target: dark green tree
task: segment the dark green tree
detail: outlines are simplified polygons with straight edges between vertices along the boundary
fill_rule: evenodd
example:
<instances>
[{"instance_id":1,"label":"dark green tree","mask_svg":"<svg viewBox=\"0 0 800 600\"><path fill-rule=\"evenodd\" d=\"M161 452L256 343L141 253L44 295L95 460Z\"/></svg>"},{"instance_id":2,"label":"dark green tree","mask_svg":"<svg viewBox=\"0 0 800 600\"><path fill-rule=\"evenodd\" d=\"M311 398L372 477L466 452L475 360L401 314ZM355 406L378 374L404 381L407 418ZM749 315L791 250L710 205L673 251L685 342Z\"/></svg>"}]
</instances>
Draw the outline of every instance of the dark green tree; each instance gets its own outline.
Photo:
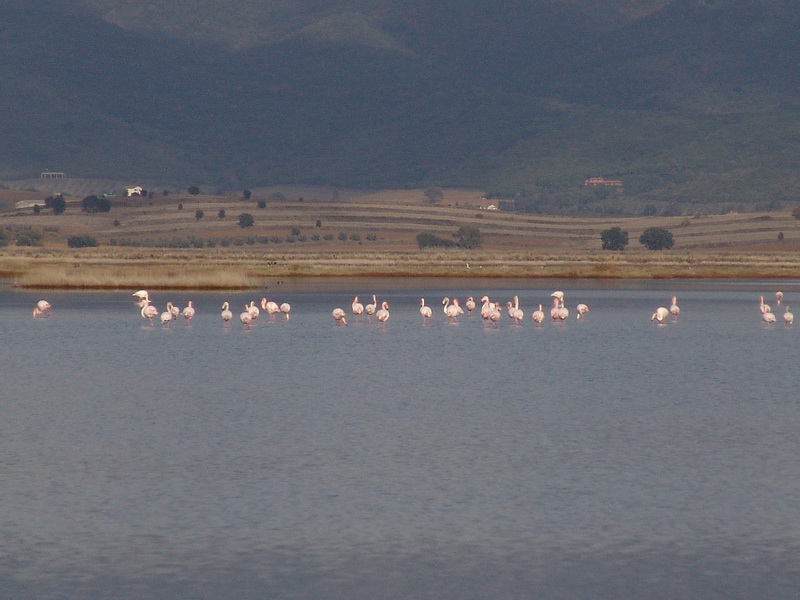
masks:
<instances>
[{"instance_id":1,"label":"dark green tree","mask_svg":"<svg viewBox=\"0 0 800 600\"><path fill-rule=\"evenodd\" d=\"M615 227L601 231L602 248L605 250L624 250L629 241L629 236L627 231L622 231L620 227Z\"/></svg>"},{"instance_id":2,"label":"dark green tree","mask_svg":"<svg viewBox=\"0 0 800 600\"><path fill-rule=\"evenodd\" d=\"M204 211L201 209L197 209L195 213L195 216L196 220L201 220L204 216Z\"/></svg>"},{"instance_id":3,"label":"dark green tree","mask_svg":"<svg viewBox=\"0 0 800 600\"><path fill-rule=\"evenodd\" d=\"M639 242L647 248L651 250L658 250L669 249L674 246L674 238L672 232L660 227L651 227L643 231L639 238Z\"/></svg>"},{"instance_id":4,"label":"dark green tree","mask_svg":"<svg viewBox=\"0 0 800 600\"><path fill-rule=\"evenodd\" d=\"M69 248L95 247L97 246L97 242L95 238L91 236L87 235L77 235L68 237L67 243Z\"/></svg>"},{"instance_id":5,"label":"dark green tree","mask_svg":"<svg viewBox=\"0 0 800 600\"><path fill-rule=\"evenodd\" d=\"M254 224L254 218L252 214L247 213L243 213L239 215L238 222L239 226L242 228L252 227Z\"/></svg>"},{"instance_id":6,"label":"dark green tree","mask_svg":"<svg viewBox=\"0 0 800 600\"><path fill-rule=\"evenodd\" d=\"M458 246L467 249L476 249L482 247L482 236L479 229L474 226L461 226L454 235Z\"/></svg>"}]
</instances>

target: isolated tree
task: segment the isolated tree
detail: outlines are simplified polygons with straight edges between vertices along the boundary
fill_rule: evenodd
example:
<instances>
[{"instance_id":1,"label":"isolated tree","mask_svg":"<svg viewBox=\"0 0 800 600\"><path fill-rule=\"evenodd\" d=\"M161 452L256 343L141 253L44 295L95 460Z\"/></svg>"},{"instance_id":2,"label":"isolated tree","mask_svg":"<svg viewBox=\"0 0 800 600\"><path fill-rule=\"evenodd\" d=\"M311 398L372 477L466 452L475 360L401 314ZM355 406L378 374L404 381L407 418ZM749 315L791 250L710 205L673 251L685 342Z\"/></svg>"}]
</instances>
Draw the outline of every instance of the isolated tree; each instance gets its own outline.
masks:
<instances>
[{"instance_id":1,"label":"isolated tree","mask_svg":"<svg viewBox=\"0 0 800 600\"><path fill-rule=\"evenodd\" d=\"M238 223L241 228L252 227L254 224L254 218L252 214L246 213L239 214Z\"/></svg>"},{"instance_id":2,"label":"isolated tree","mask_svg":"<svg viewBox=\"0 0 800 600\"><path fill-rule=\"evenodd\" d=\"M111 203L109 199L104 197L98 197L95 195L91 195L84 198L82 202L82 210L87 213L104 212L109 212L111 208Z\"/></svg>"},{"instance_id":3,"label":"isolated tree","mask_svg":"<svg viewBox=\"0 0 800 600\"><path fill-rule=\"evenodd\" d=\"M249 200L251 196L252 193L251 190L246 189L244 190L243 191L243 197L245 200Z\"/></svg>"},{"instance_id":4,"label":"isolated tree","mask_svg":"<svg viewBox=\"0 0 800 600\"><path fill-rule=\"evenodd\" d=\"M458 246L467 249L476 249L481 247L482 243L482 236L478 228L474 226L461 226L454 235Z\"/></svg>"},{"instance_id":5,"label":"isolated tree","mask_svg":"<svg viewBox=\"0 0 800 600\"><path fill-rule=\"evenodd\" d=\"M204 211L200 209L197 209L195 213L195 216L196 220L199 220L203 218L204 216Z\"/></svg>"},{"instance_id":6,"label":"isolated tree","mask_svg":"<svg viewBox=\"0 0 800 600\"><path fill-rule=\"evenodd\" d=\"M647 248L651 250L671 249L674 245L674 241L673 234L669 231L660 227L650 227L643 232L639 238L639 242Z\"/></svg>"},{"instance_id":7,"label":"isolated tree","mask_svg":"<svg viewBox=\"0 0 800 600\"><path fill-rule=\"evenodd\" d=\"M62 195L57 195L59 196L52 197L50 204L54 215L58 215L64 213L66 208L66 204L65 200Z\"/></svg>"},{"instance_id":8,"label":"isolated tree","mask_svg":"<svg viewBox=\"0 0 800 600\"><path fill-rule=\"evenodd\" d=\"M443 198L444 194L442 188L435 186L430 186L425 189L424 194L429 203L435 203L440 202Z\"/></svg>"},{"instance_id":9,"label":"isolated tree","mask_svg":"<svg viewBox=\"0 0 800 600\"><path fill-rule=\"evenodd\" d=\"M264 199L259 199L257 202L257 204L258 208L262 209L266 208L267 203L266 202Z\"/></svg>"},{"instance_id":10,"label":"isolated tree","mask_svg":"<svg viewBox=\"0 0 800 600\"><path fill-rule=\"evenodd\" d=\"M614 227L602 231L600 236L602 243L602 249L607 250L624 250L629 241L629 236L627 231L622 231L620 227Z\"/></svg>"}]
</instances>

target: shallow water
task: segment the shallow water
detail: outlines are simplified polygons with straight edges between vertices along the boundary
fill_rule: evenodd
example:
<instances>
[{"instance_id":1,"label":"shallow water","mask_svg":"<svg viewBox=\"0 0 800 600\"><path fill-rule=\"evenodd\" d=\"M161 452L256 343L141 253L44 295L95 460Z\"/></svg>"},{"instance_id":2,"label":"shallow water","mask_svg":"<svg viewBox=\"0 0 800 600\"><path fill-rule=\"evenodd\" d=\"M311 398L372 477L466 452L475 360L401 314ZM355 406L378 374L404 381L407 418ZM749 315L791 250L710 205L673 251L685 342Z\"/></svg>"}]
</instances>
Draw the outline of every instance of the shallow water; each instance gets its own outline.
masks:
<instances>
[{"instance_id":1,"label":"shallow water","mask_svg":"<svg viewBox=\"0 0 800 600\"><path fill-rule=\"evenodd\" d=\"M422 289L377 282L354 289L365 302L373 292L391 305L388 324L349 318L352 295L333 286L285 285L274 299L292 302L292 319L260 317L250 330L219 320L220 303L229 299L235 314L257 294L153 293L155 303L194 301L198 314L191 323L148 326L126 293L48 295L54 307L49 319L32 319L33 294L0 291L0 355L3 367L0 407L0 586L3 598L594 598L795 598L800 585L800 398L796 365L800 342L798 325L762 324L757 306L759 293L774 305L774 282L605 284L448 282L449 290L427 281ZM449 324L439 305L442 297L485 293L504 302L518 292L527 319L516 327L505 314L496 328L466 314ZM529 313L558 286L566 291L571 320L534 326ZM676 292L682 314L659 327L649 316ZM435 310L431 322L424 325L417 310L421 294ZM338 327L329 314L335 305L348 309L349 326ZM800 291L796 282L783 282L788 305ZM576 302L589 303L587 319L574 319Z\"/></svg>"}]
</instances>

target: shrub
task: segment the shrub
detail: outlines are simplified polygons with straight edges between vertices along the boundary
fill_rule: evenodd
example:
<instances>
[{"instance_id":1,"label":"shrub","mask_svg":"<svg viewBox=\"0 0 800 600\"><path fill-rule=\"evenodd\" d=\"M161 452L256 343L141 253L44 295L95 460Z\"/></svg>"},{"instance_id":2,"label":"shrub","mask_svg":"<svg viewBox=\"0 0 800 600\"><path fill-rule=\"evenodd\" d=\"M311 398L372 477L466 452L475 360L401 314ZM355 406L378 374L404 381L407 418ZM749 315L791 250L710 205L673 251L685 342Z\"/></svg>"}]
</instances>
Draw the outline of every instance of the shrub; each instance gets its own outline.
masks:
<instances>
[{"instance_id":1,"label":"shrub","mask_svg":"<svg viewBox=\"0 0 800 600\"><path fill-rule=\"evenodd\" d=\"M455 247L458 243L453 240L441 238L433 234L426 232L422 232L416 236L416 238L419 248L434 247Z\"/></svg>"},{"instance_id":2,"label":"shrub","mask_svg":"<svg viewBox=\"0 0 800 600\"><path fill-rule=\"evenodd\" d=\"M43 235L41 231L30 229L27 229L16 232L16 246L41 246L43 243Z\"/></svg>"},{"instance_id":3,"label":"shrub","mask_svg":"<svg viewBox=\"0 0 800 600\"><path fill-rule=\"evenodd\" d=\"M263 209L266 208L266 201L262 199L259 199L257 202L257 206L259 209Z\"/></svg>"},{"instance_id":4,"label":"shrub","mask_svg":"<svg viewBox=\"0 0 800 600\"><path fill-rule=\"evenodd\" d=\"M95 238L91 236L87 235L77 235L68 237L67 242L68 247L72 248L93 247L97 247L97 242Z\"/></svg>"},{"instance_id":5,"label":"shrub","mask_svg":"<svg viewBox=\"0 0 800 600\"><path fill-rule=\"evenodd\" d=\"M218 214L218 218L220 219L224 219L226 215L226 213L225 209L219 209Z\"/></svg>"},{"instance_id":6,"label":"shrub","mask_svg":"<svg viewBox=\"0 0 800 600\"><path fill-rule=\"evenodd\" d=\"M239 214L238 223L241 228L252 227L254 224L254 218L251 214L247 213Z\"/></svg>"},{"instance_id":7,"label":"shrub","mask_svg":"<svg viewBox=\"0 0 800 600\"><path fill-rule=\"evenodd\" d=\"M323 240L328 241L332 241L334 238L333 234L328 233L323 235Z\"/></svg>"},{"instance_id":8,"label":"shrub","mask_svg":"<svg viewBox=\"0 0 800 600\"><path fill-rule=\"evenodd\" d=\"M204 216L204 211L200 209L197 209L195 213L195 216L196 220L201 220Z\"/></svg>"},{"instance_id":9,"label":"shrub","mask_svg":"<svg viewBox=\"0 0 800 600\"><path fill-rule=\"evenodd\" d=\"M347 234L344 232L340 232L337 237L339 241L343 241L347 240Z\"/></svg>"},{"instance_id":10,"label":"shrub","mask_svg":"<svg viewBox=\"0 0 800 600\"><path fill-rule=\"evenodd\" d=\"M349 239L352 241L361 241L361 237L360 234L356 233L354 233L350 235Z\"/></svg>"}]
</instances>

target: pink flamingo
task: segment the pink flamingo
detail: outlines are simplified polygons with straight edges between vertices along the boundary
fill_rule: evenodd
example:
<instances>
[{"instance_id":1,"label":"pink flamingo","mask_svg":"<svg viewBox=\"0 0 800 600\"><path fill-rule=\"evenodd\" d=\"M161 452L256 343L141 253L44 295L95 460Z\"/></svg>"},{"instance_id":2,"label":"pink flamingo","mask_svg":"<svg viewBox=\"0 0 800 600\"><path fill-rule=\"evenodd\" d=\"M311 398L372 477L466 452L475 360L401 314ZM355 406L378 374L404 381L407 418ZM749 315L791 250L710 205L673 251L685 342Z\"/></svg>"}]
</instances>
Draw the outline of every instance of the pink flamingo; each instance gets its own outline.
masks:
<instances>
[{"instance_id":1,"label":"pink flamingo","mask_svg":"<svg viewBox=\"0 0 800 600\"><path fill-rule=\"evenodd\" d=\"M470 317L473 311L474 311L476 307L476 303L473 297L469 296L466 300L465 305L465 307L467 310Z\"/></svg>"},{"instance_id":2,"label":"pink flamingo","mask_svg":"<svg viewBox=\"0 0 800 600\"><path fill-rule=\"evenodd\" d=\"M432 314L432 310L430 306L425 306L425 299L421 297L419 311L425 322L426 322L431 318Z\"/></svg>"},{"instance_id":3,"label":"pink flamingo","mask_svg":"<svg viewBox=\"0 0 800 600\"><path fill-rule=\"evenodd\" d=\"M668 308L664 307L658 307L651 317L651 321L655 320L660 324L662 324L669 314Z\"/></svg>"},{"instance_id":4,"label":"pink flamingo","mask_svg":"<svg viewBox=\"0 0 800 600\"><path fill-rule=\"evenodd\" d=\"M345 315L345 311L340 308L335 308L332 312L332 316L336 322L338 324L343 326L347 325Z\"/></svg>"},{"instance_id":5,"label":"pink flamingo","mask_svg":"<svg viewBox=\"0 0 800 600\"><path fill-rule=\"evenodd\" d=\"M285 316L285 320L289 320L290 318L291 305L289 303L285 302L280 304L280 309L281 313Z\"/></svg>"},{"instance_id":6,"label":"pink flamingo","mask_svg":"<svg viewBox=\"0 0 800 600\"><path fill-rule=\"evenodd\" d=\"M376 313L376 318L381 322L385 323L389 318L390 314L388 310L389 306L388 301L383 301L380 309Z\"/></svg>"},{"instance_id":7,"label":"pink flamingo","mask_svg":"<svg viewBox=\"0 0 800 600\"><path fill-rule=\"evenodd\" d=\"M680 308L677 303L677 298L678 297L674 296L671 299L671 304L669 308L669 312L674 316L677 317L680 313Z\"/></svg>"},{"instance_id":8,"label":"pink flamingo","mask_svg":"<svg viewBox=\"0 0 800 600\"><path fill-rule=\"evenodd\" d=\"M249 313L251 318L251 322L256 320L260 315L260 310L254 301L251 301L246 307Z\"/></svg>"},{"instance_id":9,"label":"pink flamingo","mask_svg":"<svg viewBox=\"0 0 800 600\"><path fill-rule=\"evenodd\" d=\"M227 324L231 320L233 316L232 311L230 311L229 304L226 300L221 307L222 309L220 315L223 321Z\"/></svg>"},{"instance_id":10,"label":"pink flamingo","mask_svg":"<svg viewBox=\"0 0 800 600\"><path fill-rule=\"evenodd\" d=\"M252 314L250 310L250 305L245 304L244 310L239 316L241 323L249 330L252 319Z\"/></svg>"},{"instance_id":11,"label":"pink flamingo","mask_svg":"<svg viewBox=\"0 0 800 600\"><path fill-rule=\"evenodd\" d=\"M449 297L445 297L442 302L443 306L443 311L445 315L449 318L451 322L457 322L457 318L459 314L460 308L457 303L457 300L454 300L451 304Z\"/></svg>"},{"instance_id":12,"label":"pink flamingo","mask_svg":"<svg viewBox=\"0 0 800 600\"><path fill-rule=\"evenodd\" d=\"M173 314L171 309L173 304L169 301L166 306L166 310L160 314L160 318L161 324L169 327L169 325L173 319Z\"/></svg>"},{"instance_id":13,"label":"pink flamingo","mask_svg":"<svg viewBox=\"0 0 800 600\"><path fill-rule=\"evenodd\" d=\"M268 302L266 298L262 298L261 303L261 307L272 319L276 313L280 312L280 308L278 304L273 301L269 301Z\"/></svg>"},{"instance_id":14,"label":"pink flamingo","mask_svg":"<svg viewBox=\"0 0 800 600\"><path fill-rule=\"evenodd\" d=\"M786 324L792 324L793 322L793 315L790 311L788 306L786 306L785 309L784 316L783 314L783 319Z\"/></svg>"},{"instance_id":15,"label":"pink flamingo","mask_svg":"<svg viewBox=\"0 0 800 600\"><path fill-rule=\"evenodd\" d=\"M187 325L188 325L195 314L195 310L193 306L193 303L190 299L187 306L183 309L182 314L186 321Z\"/></svg>"},{"instance_id":16,"label":"pink flamingo","mask_svg":"<svg viewBox=\"0 0 800 600\"><path fill-rule=\"evenodd\" d=\"M577 319L581 319L583 315L589 312L589 308L586 304L582 303L579 303L576 308L576 315Z\"/></svg>"},{"instance_id":17,"label":"pink flamingo","mask_svg":"<svg viewBox=\"0 0 800 600\"><path fill-rule=\"evenodd\" d=\"M364 311L364 306L359 300L358 296L355 296L352 303L351 308L353 313L359 320Z\"/></svg>"},{"instance_id":18,"label":"pink flamingo","mask_svg":"<svg viewBox=\"0 0 800 600\"><path fill-rule=\"evenodd\" d=\"M149 320L151 326L153 326L153 319L158 315L158 311L156 307L149 303L142 307L140 313L142 317Z\"/></svg>"},{"instance_id":19,"label":"pink flamingo","mask_svg":"<svg viewBox=\"0 0 800 600\"><path fill-rule=\"evenodd\" d=\"M44 300L39 300L34 307L31 315L35 318L44 314L51 309L51 305L48 301Z\"/></svg>"},{"instance_id":20,"label":"pink flamingo","mask_svg":"<svg viewBox=\"0 0 800 600\"><path fill-rule=\"evenodd\" d=\"M519 324L523 320L524 316L524 312L519 308L519 301L518 296L515 296L513 306L510 306L508 310L509 317L510 317L514 320L515 324Z\"/></svg>"},{"instance_id":21,"label":"pink flamingo","mask_svg":"<svg viewBox=\"0 0 800 600\"><path fill-rule=\"evenodd\" d=\"M766 312L762 313L762 320L766 323L771 324L769 323L774 323L776 320L776 316L771 312Z\"/></svg>"},{"instance_id":22,"label":"pink flamingo","mask_svg":"<svg viewBox=\"0 0 800 600\"><path fill-rule=\"evenodd\" d=\"M777 305L782 305L783 293L782 291L777 291L775 295L776 295L776 299Z\"/></svg>"},{"instance_id":23,"label":"pink flamingo","mask_svg":"<svg viewBox=\"0 0 800 600\"><path fill-rule=\"evenodd\" d=\"M760 296L760 302L759 309L762 314L768 313L771 312L771 307L767 304L765 304L763 296L764 295Z\"/></svg>"},{"instance_id":24,"label":"pink flamingo","mask_svg":"<svg viewBox=\"0 0 800 600\"><path fill-rule=\"evenodd\" d=\"M372 303L366 305L365 307L365 311L368 316L370 316L374 315L377 309L377 302L376 297L373 293L372 298Z\"/></svg>"},{"instance_id":25,"label":"pink flamingo","mask_svg":"<svg viewBox=\"0 0 800 600\"><path fill-rule=\"evenodd\" d=\"M543 321L545 316L540 303L537 310L533 311L532 318L536 324L541 324Z\"/></svg>"}]
</instances>

